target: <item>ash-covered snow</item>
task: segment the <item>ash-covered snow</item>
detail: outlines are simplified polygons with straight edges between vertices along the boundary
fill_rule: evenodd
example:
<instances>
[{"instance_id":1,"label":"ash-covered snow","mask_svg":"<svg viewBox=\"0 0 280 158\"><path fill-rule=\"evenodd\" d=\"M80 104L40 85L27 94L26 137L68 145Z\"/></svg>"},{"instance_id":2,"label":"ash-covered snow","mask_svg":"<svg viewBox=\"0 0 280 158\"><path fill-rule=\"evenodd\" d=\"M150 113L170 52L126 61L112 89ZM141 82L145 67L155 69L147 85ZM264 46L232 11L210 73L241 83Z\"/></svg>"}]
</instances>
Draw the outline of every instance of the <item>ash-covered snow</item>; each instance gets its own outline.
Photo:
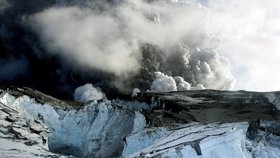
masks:
<instances>
[{"instance_id":1,"label":"ash-covered snow","mask_svg":"<svg viewBox=\"0 0 280 158\"><path fill-rule=\"evenodd\" d=\"M116 99L117 100L112 100L112 103L118 106L126 109L135 110L151 110L152 106L146 103L137 101L127 101Z\"/></svg>"},{"instance_id":2,"label":"ash-covered snow","mask_svg":"<svg viewBox=\"0 0 280 158\"><path fill-rule=\"evenodd\" d=\"M208 148L201 145L205 144L209 141L201 142L206 138L211 138L211 136L225 136L231 137L230 131L234 128L234 124L220 124L222 125L214 124L207 125L199 124L192 124L188 125L171 129L166 135L162 135L159 139L154 142L150 146L140 150L134 153L132 153L127 157L138 157L142 156L153 157L164 157L180 155L184 157L189 156L183 154L185 153L180 150L187 146L191 146L196 149L197 155L201 155L201 149ZM213 148L221 144L218 139L213 139ZM231 144L233 141L225 141L225 144ZM206 154L202 154L203 156L207 157L207 150L204 150ZM236 149L242 143L238 143L237 146L233 145ZM230 148L224 148L224 150L233 150ZM231 153L234 155L239 153ZM149 132L145 133L149 135ZM239 136L243 136L240 133ZM239 155L243 153L241 152ZM241 141L243 140L238 140ZM132 142L134 141L129 141ZM235 151L238 152L240 151Z\"/></svg>"},{"instance_id":3,"label":"ash-covered snow","mask_svg":"<svg viewBox=\"0 0 280 158\"><path fill-rule=\"evenodd\" d=\"M62 158L67 156L63 156L52 153L46 150L39 145L34 145L30 146L26 145L20 141L15 141L10 139L0 138L0 157L3 158L15 158L13 157L24 158L22 157L27 158L49 157L53 157Z\"/></svg>"},{"instance_id":4,"label":"ash-covered snow","mask_svg":"<svg viewBox=\"0 0 280 158\"><path fill-rule=\"evenodd\" d=\"M261 121L260 124L263 130L259 130L258 134L257 135L257 141L249 142L248 143L249 148L254 158L279 158L280 156L280 139L279 135L280 131L280 123L275 121Z\"/></svg>"},{"instance_id":5,"label":"ash-covered snow","mask_svg":"<svg viewBox=\"0 0 280 158\"><path fill-rule=\"evenodd\" d=\"M17 105L5 104L12 101L13 98L7 94L3 95L3 93L0 98L0 158L19 157L33 158L38 157L64 157L64 156L50 152L48 149L47 138L50 134L48 127L42 120L36 119L29 116L19 108Z\"/></svg>"}]
</instances>

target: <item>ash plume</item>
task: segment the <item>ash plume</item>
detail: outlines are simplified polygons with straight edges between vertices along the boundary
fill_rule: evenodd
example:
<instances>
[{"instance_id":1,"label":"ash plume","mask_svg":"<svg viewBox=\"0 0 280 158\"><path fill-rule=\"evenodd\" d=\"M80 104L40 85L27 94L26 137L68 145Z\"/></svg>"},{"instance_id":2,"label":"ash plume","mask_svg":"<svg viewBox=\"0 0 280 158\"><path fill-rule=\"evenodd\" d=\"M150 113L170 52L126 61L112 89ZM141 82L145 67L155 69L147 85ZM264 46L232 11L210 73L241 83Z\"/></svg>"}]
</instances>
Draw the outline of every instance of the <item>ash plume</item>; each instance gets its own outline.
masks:
<instances>
[{"instance_id":1,"label":"ash plume","mask_svg":"<svg viewBox=\"0 0 280 158\"><path fill-rule=\"evenodd\" d=\"M22 38L16 39L17 44L25 46L23 53L28 60L28 64L32 67L43 61L42 72L32 71L34 76L43 73L50 77L53 81L53 88L59 85L61 93L73 91L77 87L87 83L93 83L95 87L100 87L106 94L113 95L117 91L130 94L133 88L137 87L143 90L148 90L157 77L156 72L160 72L164 75L173 77L180 76L184 82L187 87L201 85L206 88L217 89L231 89L235 80L230 71L230 65L227 59L219 55L216 49L220 42L210 31L209 26L210 11L199 4L192 2L146 1L142 0L102 1L95 0L73 1L50 1L44 7L39 5L32 11L20 13L17 17L21 19L21 23L16 25L15 30L21 30ZM3 25L15 25L7 20L2 22ZM4 37L6 41L15 40L16 37ZM9 9L19 9L13 4ZM21 50L9 50L15 54ZM7 46L11 45L11 42L6 42ZM7 32L15 31L12 29Z\"/></svg>"}]
</instances>

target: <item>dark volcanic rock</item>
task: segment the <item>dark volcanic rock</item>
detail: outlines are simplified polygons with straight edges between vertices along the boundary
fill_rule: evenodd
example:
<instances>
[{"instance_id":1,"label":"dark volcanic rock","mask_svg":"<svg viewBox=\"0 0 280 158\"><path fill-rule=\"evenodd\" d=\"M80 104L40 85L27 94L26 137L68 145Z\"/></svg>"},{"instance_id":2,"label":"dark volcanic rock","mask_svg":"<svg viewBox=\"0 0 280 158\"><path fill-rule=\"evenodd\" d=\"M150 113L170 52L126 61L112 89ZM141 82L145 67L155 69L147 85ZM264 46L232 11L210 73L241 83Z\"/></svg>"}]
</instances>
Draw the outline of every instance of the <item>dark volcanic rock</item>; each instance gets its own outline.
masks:
<instances>
[{"instance_id":1,"label":"dark volcanic rock","mask_svg":"<svg viewBox=\"0 0 280 158\"><path fill-rule=\"evenodd\" d=\"M193 121L210 123L211 122L229 122L256 121L260 119L265 120L280 120L280 112L279 108L280 102L279 103L280 92L258 92L236 91L227 91L205 90L198 91L185 91L177 92L155 93L139 93L136 98L140 101L148 102L157 105L153 108L161 111L165 117L171 117L177 120L180 120L188 122Z\"/></svg>"}]
</instances>

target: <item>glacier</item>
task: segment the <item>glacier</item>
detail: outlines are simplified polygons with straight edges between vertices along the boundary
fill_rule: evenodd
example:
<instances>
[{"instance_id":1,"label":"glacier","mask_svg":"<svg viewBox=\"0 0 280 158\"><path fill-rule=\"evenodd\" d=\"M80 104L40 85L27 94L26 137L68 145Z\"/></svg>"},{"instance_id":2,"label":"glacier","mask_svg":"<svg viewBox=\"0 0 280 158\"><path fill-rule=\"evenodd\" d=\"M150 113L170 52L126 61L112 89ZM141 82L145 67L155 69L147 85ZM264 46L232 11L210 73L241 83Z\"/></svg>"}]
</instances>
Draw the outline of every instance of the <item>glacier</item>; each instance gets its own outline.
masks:
<instances>
[{"instance_id":1,"label":"glacier","mask_svg":"<svg viewBox=\"0 0 280 158\"><path fill-rule=\"evenodd\" d=\"M112 106L111 102L103 102L99 103L93 102L89 103L80 109L55 109L54 106L47 104L39 104L31 98L27 96L16 98L8 94L5 94L1 96L0 102L18 111L22 117L29 121L34 121L38 119L42 120L49 128L51 134L48 138L48 144L49 150L57 153L68 154L85 157L93 156L100 157L111 157L122 149L122 139L130 133L140 131L145 125L145 117L140 113L136 111L126 110L122 110Z\"/></svg>"},{"instance_id":2,"label":"glacier","mask_svg":"<svg viewBox=\"0 0 280 158\"><path fill-rule=\"evenodd\" d=\"M144 97L138 94L139 99L125 100L93 100L85 103L69 102L59 100L39 92L26 88L13 88L11 89L1 90L0 101L0 157L7 157L116 157L158 157L225 158L278 158L280 155L280 125L278 121L272 120L247 121L223 122L224 121L210 123L190 120L186 122L167 114L168 109L164 112L160 110L160 104L164 104L164 100L157 102L158 97L146 102L139 102ZM185 98L191 103L198 104L204 102L202 97L200 101L191 99L191 95ZM232 92L232 98L237 97L234 92ZM268 98L262 102L272 102ZM278 97L278 93L274 93L274 97ZM208 90L208 95L212 95ZM265 96L269 94L262 94Z\"/></svg>"}]
</instances>

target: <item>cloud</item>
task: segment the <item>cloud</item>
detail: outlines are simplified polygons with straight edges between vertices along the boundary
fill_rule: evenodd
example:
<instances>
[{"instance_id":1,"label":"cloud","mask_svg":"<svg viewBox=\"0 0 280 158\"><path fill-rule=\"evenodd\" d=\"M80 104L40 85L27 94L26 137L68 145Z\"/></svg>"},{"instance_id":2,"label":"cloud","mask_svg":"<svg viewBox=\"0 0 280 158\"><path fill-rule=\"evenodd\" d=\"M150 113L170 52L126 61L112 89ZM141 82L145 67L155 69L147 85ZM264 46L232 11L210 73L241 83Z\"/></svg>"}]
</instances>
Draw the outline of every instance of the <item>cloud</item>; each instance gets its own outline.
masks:
<instances>
[{"instance_id":1,"label":"cloud","mask_svg":"<svg viewBox=\"0 0 280 158\"><path fill-rule=\"evenodd\" d=\"M174 77L166 75L166 74L159 72L155 72L155 79L152 83L150 89L153 92L164 92L177 91L196 90L201 90L206 88L201 84L198 84L194 86L192 86L181 77L179 76Z\"/></svg>"},{"instance_id":2,"label":"cloud","mask_svg":"<svg viewBox=\"0 0 280 158\"><path fill-rule=\"evenodd\" d=\"M137 71L139 69L141 60L141 54L139 54L139 43L149 43L161 46L163 48L169 48L178 42L183 41L191 41L190 36L198 36L205 33L203 26L205 20L202 19L207 14L205 10L187 6L181 7L176 4L158 3L149 4L140 0L134 2L126 1L120 5L113 7L108 10L101 12L85 7L74 6L64 7L53 7L37 14L31 17L30 20L34 28L40 36L42 41L51 52L64 54L67 58L98 69L119 75L129 72ZM192 32L195 28L197 34L193 35ZM192 22L196 19L200 19L198 22ZM198 44L203 46L203 43Z\"/></svg>"},{"instance_id":3,"label":"cloud","mask_svg":"<svg viewBox=\"0 0 280 158\"><path fill-rule=\"evenodd\" d=\"M195 53L193 53L192 61L191 59L191 64L194 70L194 74L197 82L197 84L201 84L205 87L209 88L210 89L232 89L235 80L231 73L231 69L230 64L228 60L222 56L219 55L217 51L213 50L206 50L200 51L200 50Z\"/></svg>"},{"instance_id":4,"label":"cloud","mask_svg":"<svg viewBox=\"0 0 280 158\"><path fill-rule=\"evenodd\" d=\"M120 23L110 15L101 15L95 14L92 10L79 8L80 7L67 7L65 8L52 8L37 14L32 18L35 23L34 25L42 38L42 42L46 45L50 52L62 54L68 60L70 60L82 65L91 67L117 75L120 75L134 71L139 68L139 60L141 59L136 52L138 48L134 41L131 40L122 35Z\"/></svg>"},{"instance_id":5,"label":"cloud","mask_svg":"<svg viewBox=\"0 0 280 158\"><path fill-rule=\"evenodd\" d=\"M280 38L280 15L278 11L280 4L277 0L250 0L246 1L238 0L234 1L228 0L153 1L135 0L85 0L81 1L61 0L46 3L26 10L21 7L8 7L12 6L20 6L21 1L14 1L0 0L0 8L1 16L5 17L6 9L15 9L14 14L23 14L24 23L31 27L38 36L44 51L37 52L37 45L31 42L29 44L37 54L44 53L44 56L57 56L61 57L60 66L64 68L70 65L74 69L85 76L91 76L98 75L98 70L117 87L135 87L129 85L135 75L141 80L147 79L150 85L154 80L153 75L141 75L143 69L150 74L159 71L169 76L180 76L192 86L202 84L205 88L218 89L231 89L236 77L236 84L234 89L261 90L279 90L280 86L278 69L280 56L278 52L280 48L278 42ZM145 44L153 48L150 54L155 54L155 49L160 56L160 60L146 59L143 50ZM18 59L11 61L1 61L5 67L12 68L11 72L16 72L15 65L21 64ZM85 77L82 83L100 80L100 75L93 79ZM12 26L11 19L2 22L4 26ZM12 30L21 26L16 20L17 27L8 27ZM26 44L27 38L23 37L21 44ZM22 52L18 46L14 51ZM64 74L73 70L62 70ZM3 68L2 74L9 74ZM11 75L5 75L5 80ZM105 74L110 73L109 78ZM65 75L65 79L70 77ZM200 2L203 6L196 3ZM151 67L147 66L149 62Z\"/></svg>"},{"instance_id":6,"label":"cloud","mask_svg":"<svg viewBox=\"0 0 280 158\"><path fill-rule=\"evenodd\" d=\"M114 83L116 87L122 87L126 86L127 80L138 73L140 69L143 69L143 60L150 61L143 58L142 46L148 44L152 47L157 47L164 58L159 64L158 70L152 70L147 67L144 68L152 73L156 71L162 71L172 76L181 76L188 82L193 85L201 84L207 88L222 89L231 89L234 80L230 72L230 67L228 62L215 51L220 41L215 36L209 33L209 10L196 3L156 1L150 2L139 0L132 1L128 0L118 1L112 3L90 0L82 2L74 2L70 5L63 3L27 17L24 21L39 35L42 45L46 48L48 55L59 56L63 58L63 62L67 62L82 68L87 67L115 75Z\"/></svg>"},{"instance_id":7,"label":"cloud","mask_svg":"<svg viewBox=\"0 0 280 158\"><path fill-rule=\"evenodd\" d=\"M99 89L92 86L94 85L90 84L86 84L84 85L79 87L75 89L74 96L74 100L80 102L84 103L91 100L100 100L106 98L105 94L103 94L103 92Z\"/></svg>"},{"instance_id":8,"label":"cloud","mask_svg":"<svg viewBox=\"0 0 280 158\"><path fill-rule=\"evenodd\" d=\"M261 0L251 0L247 1L239 0L232 1L228 0L209 0L207 4L211 11L211 28L213 31L221 40L219 47L220 53L227 57L230 61L233 74L236 78L236 84L235 89L242 89L263 91L268 90L280 90L280 81L279 83L280 74L278 73L280 56L279 53L280 47L279 43L280 37L280 16L279 12L280 2L276 0L269 0L265 1Z\"/></svg>"},{"instance_id":9,"label":"cloud","mask_svg":"<svg viewBox=\"0 0 280 158\"><path fill-rule=\"evenodd\" d=\"M179 91L190 90L191 86L188 82L184 81L185 80L181 77L179 76L175 76L177 77L174 77L174 79L177 85L177 90Z\"/></svg>"},{"instance_id":10,"label":"cloud","mask_svg":"<svg viewBox=\"0 0 280 158\"><path fill-rule=\"evenodd\" d=\"M154 92L162 92L177 91L177 88L176 83L173 77L169 76L166 75L160 72L155 72L156 79L155 80L152 84L151 87L151 91Z\"/></svg>"}]
</instances>

